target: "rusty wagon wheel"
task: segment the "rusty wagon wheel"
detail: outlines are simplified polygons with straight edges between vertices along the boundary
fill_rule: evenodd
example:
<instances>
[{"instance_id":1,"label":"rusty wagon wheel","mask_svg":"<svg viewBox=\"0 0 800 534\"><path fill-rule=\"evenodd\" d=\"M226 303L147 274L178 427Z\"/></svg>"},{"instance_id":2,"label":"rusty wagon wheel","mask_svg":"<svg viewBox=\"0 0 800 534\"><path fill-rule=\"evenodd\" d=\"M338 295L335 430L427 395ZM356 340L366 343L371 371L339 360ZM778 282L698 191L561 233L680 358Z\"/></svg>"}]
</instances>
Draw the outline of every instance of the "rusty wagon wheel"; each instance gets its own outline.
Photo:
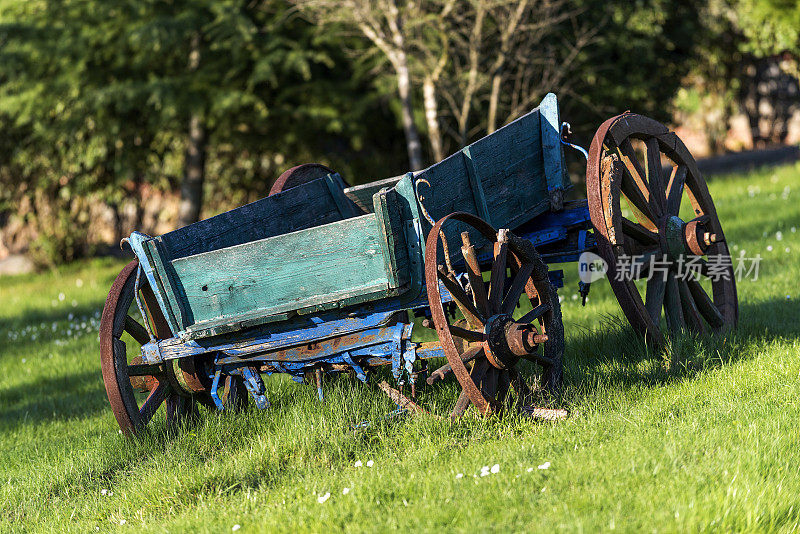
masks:
<instances>
[{"instance_id":1,"label":"rusty wagon wheel","mask_svg":"<svg viewBox=\"0 0 800 534\"><path fill-rule=\"evenodd\" d=\"M153 292L143 274L140 280L139 297L147 317L141 317L136 301L135 288L139 262L135 259L125 267L116 278L107 297L101 319L100 332L101 367L106 390L113 412L123 433L128 436L136 434L146 427L162 404L166 405L167 425L171 426L179 421L197 415L197 403L213 406L204 374L194 367L199 363L190 358L175 360L160 364L144 364L140 355L140 347L150 341L148 326L158 340L173 336L161 312Z\"/></svg>"},{"instance_id":2,"label":"rusty wagon wheel","mask_svg":"<svg viewBox=\"0 0 800 534\"><path fill-rule=\"evenodd\" d=\"M592 141L587 169L587 193L592 222L598 234L598 253L608 263L609 281L625 315L635 330L655 346L662 347L665 339L661 324L662 309L668 331L723 332L737 324L738 304L733 265L723 231L712 198L692 156L682 141L664 125L641 115L626 113L603 122ZM669 173L662 167L662 156L673 166ZM643 147L642 156L636 150L634 143Z\"/></svg>"},{"instance_id":3,"label":"rusty wagon wheel","mask_svg":"<svg viewBox=\"0 0 800 534\"><path fill-rule=\"evenodd\" d=\"M531 391L517 365L522 358L542 366L540 386L548 395L558 395L562 383L563 327L557 294L548 277L547 268L530 242L519 238L505 230L496 231L491 225L471 214L457 212L444 217L435 224L428 237L426 246L425 269L428 298L434 325L449 364L431 373L428 382L433 383L452 372L463 389L452 412L451 417L461 416L471 403L483 414L502 410L511 386L516 391L518 408L530 411ZM442 262L438 244L443 235L442 228L447 221L460 221L468 230L461 233L463 261L450 272ZM443 307L439 282L448 291L465 318L467 324L460 326L450 322ZM491 243L491 274L487 289L479 262L479 254L472 241ZM524 313L517 309L526 297L530 302L531 310ZM513 276L510 280L506 277L509 268Z\"/></svg>"},{"instance_id":4,"label":"rusty wagon wheel","mask_svg":"<svg viewBox=\"0 0 800 534\"><path fill-rule=\"evenodd\" d=\"M269 196L279 193L291 188L295 187L336 172L324 165L316 163L306 163L291 168L283 172L273 184L269 192Z\"/></svg>"}]
</instances>

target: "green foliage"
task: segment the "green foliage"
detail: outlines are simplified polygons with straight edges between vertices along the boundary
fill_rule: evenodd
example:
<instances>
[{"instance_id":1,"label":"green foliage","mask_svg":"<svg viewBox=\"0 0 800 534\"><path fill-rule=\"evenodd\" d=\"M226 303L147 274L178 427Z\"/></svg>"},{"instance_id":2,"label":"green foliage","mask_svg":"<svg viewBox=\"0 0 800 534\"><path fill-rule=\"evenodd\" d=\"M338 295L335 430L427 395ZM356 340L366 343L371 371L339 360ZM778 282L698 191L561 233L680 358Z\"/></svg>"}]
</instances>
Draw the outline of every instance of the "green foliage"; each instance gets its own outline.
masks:
<instances>
[{"instance_id":1,"label":"green foliage","mask_svg":"<svg viewBox=\"0 0 800 534\"><path fill-rule=\"evenodd\" d=\"M11 216L27 220L37 233L42 258L47 262L64 261L91 251L88 227L78 217L96 219L97 206L107 206L117 239L134 228L142 229L144 191L175 192L182 177L189 115L201 115L208 134L204 217L265 195L278 173L295 164L316 160L336 168L352 184L402 173L406 167L396 84L381 73L386 61L368 43L335 24L317 28L282 0L63 0L0 0L0 194L0 222ZM497 124L502 124L520 98L537 102L547 90L559 93L563 117L571 122L580 142L586 144L601 120L627 109L669 121L676 91L692 75L709 80L708 92L725 93L724 105L730 107L742 58L750 49L766 53L769 31L780 37L773 46L791 49L799 26L795 1L714 0L703 7L689 0L572 0L563 6L571 15L556 20L540 43L518 50L503 71L510 76L526 57L528 67L502 87ZM462 141L454 119L463 100L464 56L454 72L445 71L438 103L444 137L454 139L447 151ZM437 21L425 19L417 26L411 43L413 76L428 73L439 58ZM472 140L486 131L490 63L481 66L469 116L463 127ZM416 83L414 116L421 131L427 130L420 83ZM487 59L493 59L498 22L486 23ZM590 32L588 42L575 56L570 46ZM547 71L563 77L544 75L538 65L569 65ZM463 18L469 10L464 3L454 13Z\"/></svg>"},{"instance_id":2,"label":"green foliage","mask_svg":"<svg viewBox=\"0 0 800 534\"><path fill-rule=\"evenodd\" d=\"M201 114L209 134L209 196L214 211L266 193L269 184L283 168L314 158L333 165L345 163L343 171L364 169L350 158L382 123L374 99L353 100L363 89L349 71L340 42L334 43L290 12L280 0L254 2L215 0L165 2L161 0L66 1L62 2L3 0L0 6L0 127L9 134L1 140L3 192L0 201L5 206L18 204L21 197L41 193L30 216L44 240L63 239L39 217L40 208L59 211L58 220L73 220L73 215L82 212L82 199L90 195L119 213L125 205L138 204L143 186L174 191L182 174L182 157L189 114ZM47 246L52 260L69 260L72 256ZM198 54L196 67L190 63L193 52ZM367 114L378 119L370 123L363 119Z\"/></svg>"},{"instance_id":3,"label":"green foliage","mask_svg":"<svg viewBox=\"0 0 800 534\"><path fill-rule=\"evenodd\" d=\"M671 117L671 101L690 69L697 53L701 30L697 3L690 0L660 0L610 1L583 0L578 3L585 11L583 16L595 21L600 29L594 41L580 56L580 67L577 71L578 81L569 98L562 98L565 110L561 113L578 119L572 124L589 139L600 122L613 115L628 110L668 122Z\"/></svg>"},{"instance_id":4,"label":"green foliage","mask_svg":"<svg viewBox=\"0 0 800 534\"><path fill-rule=\"evenodd\" d=\"M800 56L800 0L738 0L737 4L738 22L747 38L745 45L747 51L761 56L777 54L786 51L793 53L795 57Z\"/></svg>"}]
</instances>

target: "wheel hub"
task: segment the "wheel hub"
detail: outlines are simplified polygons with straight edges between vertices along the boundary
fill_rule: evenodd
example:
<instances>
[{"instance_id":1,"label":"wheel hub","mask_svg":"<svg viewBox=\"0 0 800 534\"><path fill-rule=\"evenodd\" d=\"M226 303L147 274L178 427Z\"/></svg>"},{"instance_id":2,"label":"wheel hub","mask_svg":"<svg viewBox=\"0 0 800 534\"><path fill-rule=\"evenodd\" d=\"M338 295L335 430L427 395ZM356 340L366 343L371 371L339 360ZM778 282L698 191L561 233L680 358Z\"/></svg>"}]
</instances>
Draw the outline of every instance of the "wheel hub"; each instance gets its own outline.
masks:
<instances>
[{"instance_id":1,"label":"wheel hub","mask_svg":"<svg viewBox=\"0 0 800 534\"><path fill-rule=\"evenodd\" d=\"M675 215L666 218L659 232L664 238L662 249L672 261L676 261L684 254L688 252L699 256L705 255L709 246L718 240L716 234L707 231L706 225L707 219L702 216L687 223Z\"/></svg>"},{"instance_id":2,"label":"wheel hub","mask_svg":"<svg viewBox=\"0 0 800 534\"><path fill-rule=\"evenodd\" d=\"M664 251L671 260L675 261L685 252L684 241L685 237L684 232L685 222L677 216L671 216L666 219L661 232L664 237L665 242L663 247Z\"/></svg>"},{"instance_id":3,"label":"wheel hub","mask_svg":"<svg viewBox=\"0 0 800 534\"><path fill-rule=\"evenodd\" d=\"M486 339L486 351L487 358L492 365L499 369L506 369L514 366L519 359L530 355L537 351L538 345L546 341L545 336L541 335L533 324L517 323L510 315L497 315L492 317L487 321L485 329Z\"/></svg>"}]
</instances>

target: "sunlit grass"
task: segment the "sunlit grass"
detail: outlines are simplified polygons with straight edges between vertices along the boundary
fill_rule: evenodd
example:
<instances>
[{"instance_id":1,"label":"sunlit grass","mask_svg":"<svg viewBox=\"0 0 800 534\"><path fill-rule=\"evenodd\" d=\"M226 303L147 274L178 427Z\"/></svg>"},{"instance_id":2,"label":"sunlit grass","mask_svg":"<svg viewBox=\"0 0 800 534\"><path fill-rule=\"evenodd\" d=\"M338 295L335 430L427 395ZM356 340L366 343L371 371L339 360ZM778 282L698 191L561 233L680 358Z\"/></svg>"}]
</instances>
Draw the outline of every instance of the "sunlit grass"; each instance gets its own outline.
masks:
<instances>
[{"instance_id":1,"label":"sunlit grass","mask_svg":"<svg viewBox=\"0 0 800 534\"><path fill-rule=\"evenodd\" d=\"M97 326L106 291L123 263L99 259L47 273L0 279L0 532L102 530L229 532L238 524L241 532L305 531L454 530L686 531L796 530L800 521L800 432L799 340L800 301L800 165L713 180L710 185L734 256L762 256L758 280L739 283L740 328L722 339L679 337L664 355L651 353L626 325L606 283L594 283L586 307L580 306L575 265L564 265L566 285L561 291L566 337L564 405L572 412L569 420L558 424L535 424L516 417L482 420L470 416L455 424L430 418L385 419L392 406L373 385L364 387L344 376L326 385L326 402L317 402L314 389L276 377L267 381L272 410L230 414L205 413L197 424L170 435L161 426L136 441L122 438L108 406L99 367ZM447 384L424 391L429 403L444 408L455 400L456 387ZM499 472L481 476L483 468L498 464ZM368 420L365 431L352 427Z\"/></svg>"}]
</instances>

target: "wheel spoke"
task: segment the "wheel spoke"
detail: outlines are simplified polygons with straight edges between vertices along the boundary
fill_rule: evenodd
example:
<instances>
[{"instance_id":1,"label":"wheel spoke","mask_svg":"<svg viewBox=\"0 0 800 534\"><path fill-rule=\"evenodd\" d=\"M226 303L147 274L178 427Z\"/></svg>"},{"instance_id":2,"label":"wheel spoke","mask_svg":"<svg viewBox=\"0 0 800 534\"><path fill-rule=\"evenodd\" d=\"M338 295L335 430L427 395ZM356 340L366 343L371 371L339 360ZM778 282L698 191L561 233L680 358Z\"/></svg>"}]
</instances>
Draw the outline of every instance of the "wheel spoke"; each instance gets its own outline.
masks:
<instances>
[{"instance_id":1,"label":"wheel spoke","mask_svg":"<svg viewBox=\"0 0 800 534\"><path fill-rule=\"evenodd\" d=\"M673 273L669 273L667 279L664 300L664 309L668 327L670 331L678 333L685 324L682 309L677 279Z\"/></svg>"},{"instance_id":2,"label":"wheel spoke","mask_svg":"<svg viewBox=\"0 0 800 534\"><path fill-rule=\"evenodd\" d=\"M666 281L663 276L653 276L647 282L645 301L645 307L650 317L658 328L660 321L661 310L664 300Z\"/></svg>"},{"instance_id":3,"label":"wheel spoke","mask_svg":"<svg viewBox=\"0 0 800 534\"><path fill-rule=\"evenodd\" d=\"M647 200L649 200L649 191L646 180L647 176L646 171L642 166L639 160L635 150L629 139L625 139L619 146L619 154L626 167L629 171L631 178L637 187Z\"/></svg>"},{"instance_id":4,"label":"wheel spoke","mask_svg":"<svg viewBox=\"0 0 800 534\"><path fill-rule=\"evenodd\" d=\"M510 375L508 370L501 370L498 375L498 383L497 387L496 400L500 403L504 403L508 394L509 389L510 385Z\"/></svg>"},{"instance_id":5,"label":"wheel spoke","mask_svg":"<svg viewBox=\"0 0 800 534\"><path fill-rule=\"evenodd\" d=\"M544 315L548 311L552 308L549 303L544 303L537 306L530 311L525 314L516 322L523 323L530 323Z\"/></svg>"},{"instance_id":6,"label":"wheel spoke","mask_svg":"<svg viewBox=\"0 0 800 534\"><path fill-rule=\"evenodd\" d=\"M431 385L446 378L448 374L452 372L452 369L449 363L448 363L432 372L426 380L429 385ZM464 353L460 355L462 362L466 363L475 359L483 355L483 346L474 346L467 349Z\"/></svg>"},{"instance_id":7,"label":"wheel spoke","mask_svg":"<svg viewBox=\"0 0 800 534\"><path fill-rule=\"evenodd\" d=\"M687 279L686 283L693 298L698 310L712 328L718 329L722 327L725 322L721 313L702 287L698 281L691 279Z\"/></svg>"},{"instance_id":8,"label":"wheel spoke","mask_svg":"<svg viewBox=\"0 0 800 534\"><path fill-rule=\"evenodd\" d=\"M438 277L460 309L469 323L474 328L482 328L486 319L474 306L471 299L462 288L451 274L447 273L442 266L439 266L438 273Z\"/></svg>"},{"instance_id":9,"label":"wheel spoke","mask_svg":"<svg viewBox=\"0 0 800 534\"><path fill-rule=\"evenodd\" d=\"M485 341L485 333L466 329L457 326L449 325L449 329L450 333L456 336L469 341L476 342L481 342Z\"/></svg>"},{"instance_id":10,"label":"wheel spoke","mask_svg":"<svg viewBox=\"0 0 800 534\"><path fill-rule=\"evenodd\" d=\"M170 329L169 324L163 314L153 291L149 284L143 284L140 289L143 299L143 303L145 310L149 317L153 318L154 334L159 339L166 339L172 337L172 333Z\"/></svg>"},{"instance_id":11,"label":"wheel spoke","mask_svg":"<svg viewBox=\"0 0 800 534\"><path fill-rule=\"evenodd\" d=\"M653 212L660 214L664 213L666 201L665 191L666 191L662 174L661 155L657 137L651 137L645 142L646 146L646 155L648 183L650 192L650 204Z\"/></svg>"},{"instance_id":12,"label":"wheel spoke","mask_svg":"<svg viewBox=\"0 0 800 534\"><path fill-rule=\"evenodd\" d=\"M509 289L502 303L500 313L509 315L514 311L532 273L534 266L533 264L524 264L517 272Z\"/></svg>"},{"instance_id":13,"label":"wheel spoke","mask_svg":"<svg viewBox=\"0 0 800 534\"><path fill-rule=\"evenodd\" d=\"M522 358L530 361L535 362L543 366L549 367L555 363L551 359L546 356L542 354L537 350L526 355Z\"/></svg>"},{"instance_id":14,"label":"wheel spoke","mask_svg":"<svg viewBox=\"0 0 800 534\"><path fill-rule=\"evenodd\" d=\"M468 231L461 234L463 245L461 250L466 264L466 270L474 300L477 309L486 316L490 315L489 305L485 286L475 250L470 241Z\"/></svg>"},{"instance_id":15,"label":"wheel spoke","mask_svg":"<svg viewBox=\"0 0 800 534\"><path fill-rule=\"evenodd\" d=\"M489 293L489 301L491 313L495 313L499 311L501 306L503 292L505 287L506 280L507 258L508 245L506 233L503 229L498 232L498 240L494 245L494 261L492 265Z\"/></svg>"},{"instance_id":16,"label":"wheel spoke","mask_svg":"<svg viewBox=\"0 0 800 534\"><path fill-rule=\"evenodd\" d=\"M143 426L148 424L157 410L164 401L166 399L168 388L165 382L159 381L158 385L152 390L139 411L139 415Z\"/></svg>"},{"instance_id":17,"label":"wheel spoke","mask_svg":"<svg viewBox=\"0 0 800 534\"><path fill-rule=\"evenodd\" d=\"M471 403L470 399L466 391L462 390L454 407L451 413L451 418L454 419L462 416Z\"/></svg>"},{"instance_id":18,"label":"wheel spoke","mask_svg":"<svg viewBox=\"0 0 800 534\"><path fill-rule=\"evenodd\" d=\"M650 195L645 179L646 175L629 140L626 139L619 147L619 155L624 164L623 177L620 186L621 192L628 200L632 208L637 212L637 218L641 224L651 230L656 230L655 222L657 218L651 210L649 201Z\"/></svg>"},{"instance_id":19,"label":"wheel spoke","mask_svg":"<svg viewBox=\"0 0 800 534\"><path fill-rule=\"evenodd\" d=\"M658 244L659 240L657 233L653 232L641 225L623 217L621 220L623 231L625 235L630 237L640 244L640 245L647 246Z\"/></svg>"},{"instance_id":20,"label":"wheel spoke","mask_svg":"<svg viewBox=\"0 0 800 534\"><path fill-rule=\"evenodd\" d=\"M628 201L638 221L644 226L653 231L657 230L654 222L656 218L652 213L647 200L649 195L645 196L640 189L638 185L630 178L632 175L629 170L625 167L620 187L621 192Z\"/></svg>"},{"instance_id":21,"label":"wheel spoke","mask_svg":"<svg viewBox=\"0 0 800 534\"><path fill-rule=\"evenodd\" d=\"M481 382L481 392L483 396L490 400L497 400L495 396L496 396L498 384L498 369L491 367L486 373L486 374Z\"/></svg>"},{"instance_id":22,"label":"wheel spoke","mask_svg":"<svg viewBox=\"0 0 800 534\"><path fill-rule=\"evenodd\" d=\"M515 368L511 368L509 372L512 384L517 394L517 401L518 407L526 406L531 399L532 393L525 381L523 375Z\"/></svg>"},{"instance_id":23,"label":"wheel spoke","mask_svg":"<svg viewBox=\"0 0 800 534\"><path fill-rule=\"evenodd\" d=\"M685 280L678 280L678 284L680 295L680 297L684 318L688 327L695 332L703 333L705 329L700 314Z\"/></svg>"},{"instance_id":24,"label":"wheel spoke","mask_svg":"<svg viewBox=\"0 0 800 534\"><path fill-rule=\"evenodd\" d=\"M649 270L651 266L656 264L659 260L659 255L663 260L663 255L659 249L648 251L631 258L631 272L634 274L633 279L640 279L649 275Z\"/></svg>"},{"instance_id":25,"label":"wheel spoke","mask_svg":"<svg viewBox=\"0 0 800 534\"><path fill-rule=\"evenodd\" d=\"M158 376L162 374L160 364L153 364L133 363L128 366L128 377L143 376Z\"/></svg>"},{"instance_id":26,"label":"wheel spoke","mask_svg":"<svg viewBox=\"0 0 800 534\"><path fill-rule=\"evenodd\" d=\"M150 337L146 329L139 323L129 315L126 315L123 330L127 332L139 343L143 345L150 341Z\"/></svg>"},{"instance_id":27,"label":"wheel spoke","mask_svg":"<svg viewBox=\"0 0 800 534\"><path fill-rule=\"evenodd\" d=\"M678 216L687 173L687 167L684 165L676 165L673 169L667 189L666 214L671 215Z\"/></svg>"}]
</instances>

